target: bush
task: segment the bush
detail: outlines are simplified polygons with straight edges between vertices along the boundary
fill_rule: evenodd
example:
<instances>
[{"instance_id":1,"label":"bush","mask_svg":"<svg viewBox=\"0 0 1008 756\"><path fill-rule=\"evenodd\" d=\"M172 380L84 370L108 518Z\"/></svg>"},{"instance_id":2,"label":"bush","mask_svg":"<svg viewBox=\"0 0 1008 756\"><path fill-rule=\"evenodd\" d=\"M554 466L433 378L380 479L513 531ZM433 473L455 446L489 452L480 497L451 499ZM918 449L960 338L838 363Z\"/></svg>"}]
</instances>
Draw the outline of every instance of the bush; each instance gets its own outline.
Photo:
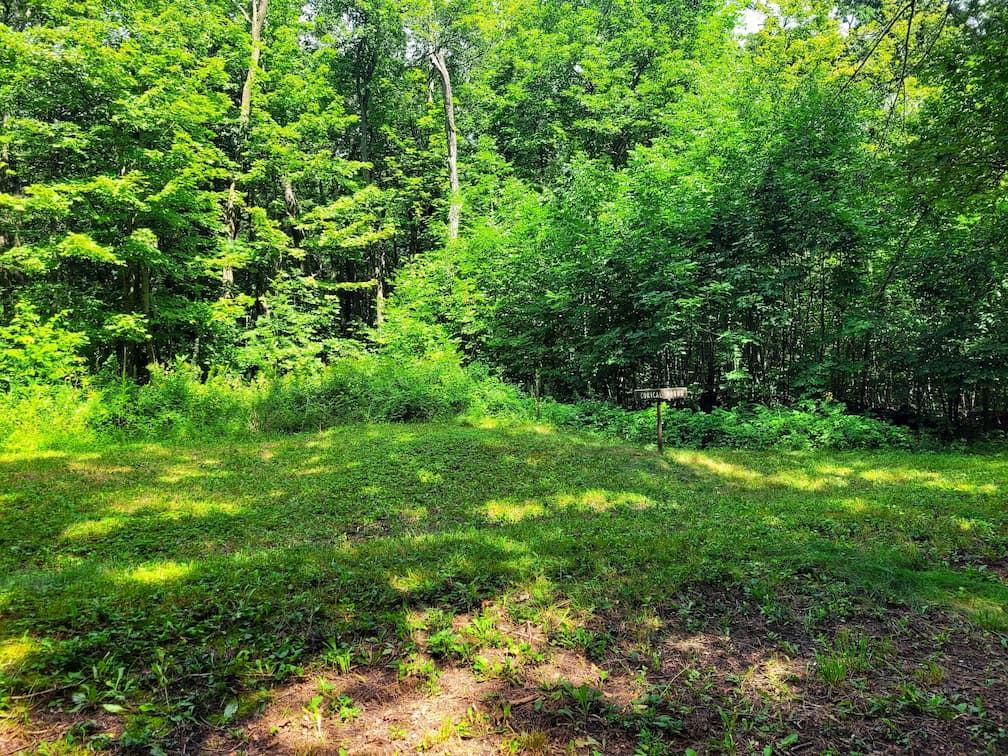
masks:
<instances>
[{"instance_id":1,"label":"bush","mask_svg":"<svg viewBox=\"0 0 1008 756\"><path fill-rule=\"evenodd\" d=\"M212 373L203 380L197 369L182 361L168 367L152 366L149 383L142 386L107 375L100 389L88 391L70 386L23 385L0 396L0 440L23 447L84 443L96 433L121 439L184 439L248 434L312 431L358 422L425 422L489 416L526 422L533 417L533 403L515 388L498 380L479 365L463 368L453 352L443 350L419 358L386 352L353 354L312 370L245 381L234 375ZM664 414L666 445L698 449L708 447L809 449L908 448L913 438L908 430L869 418L846 414L842 405L831 403L804 403L794 408L742 407L705 413L668 408ZM631 412L608 402L587 401L566 405L547 400L542 403L542 418L553 425L647 444L655 442L655 408Z\"/></svg>"},{"instance_id":2,"label":"bush","mask_svg":"<svg viewBox=\"0 0 1008 756\"><path fill-rule=\"evenodd\" d=\"M17 386L6 393L0 393L0 448L31 449L55 446L71 447L86 444L94 437L88 421L99 402L96 395L86 393L83 389L66 385L36 385Z\"/></svg>"},{"instance_id":3,"label":"bush","mask_svg":"<svg viewBox=\"0 0 1008 756\"><path fill-rule=\"evenodd\" d=\"M362 422L425 422L496 413L517 417L529 416L529 405L514 388L492 377L482 367L464 369L452 354L428 355L423 361L398 358L385 354L362 353L338 359L330 365L274 377L262 376L249 383L229 374L212 374L202 381L197 370L182 362L168 368L152 366L150 383L140 386L128 381L109 380L88 415L88 425L103 434L127 438L197 438L260 432L294 432L319 430L343 424Z\"/></svg>"},{"instance_id":4,"label":"bush","mask_svg":"<svg viewBox=\"0 0 1008 756\"><path fill-rule=\"evenodd\" d=\"M57 383L62 382L79 383L83 373L84 361L77 352L88 342L84 334L64 329L60 322L67 312L59 313L45 321L29 302L21 301L16 304L13 318L7 326L0 326L0 391L40 383Z\"/></svg>"},{"instance_id":5,"label":"bush","mask_svg":"<svg viewBox=\"0 0 1008 756\"><path fill-rule=\"evenodd\" d=\"M870 418L846 414L842 404L806 402L792 408L771 408L759 405L728 410L718 408L707 414L690 410L667 408L663 413L665 443L669 446L691 448L768 448L801 449L910 448L914 438L908 430ZM573 405L544 404L544 411L551 422L561 427L606 434L638 443L654 443L657 412L653 407L637 411L626 410L606 402L584 401Z\"/></svg>"},{"instance_id":6,"label":"bush","mask_svg":"<svg viewBox=\"0 0 1008 756\"><path fill-rule=\"evenodd\" d=\"M186 438L219 436L250 430L250 410L255 390L232 374L212 374L203 382L199 369L183 362L178 362L170 367L150 365L150 381L141 387L128 380L111 379L102 389L100 401L95 402L88 418L89 425L100 433L127 438Z\"/></svg>"}]
</instances>

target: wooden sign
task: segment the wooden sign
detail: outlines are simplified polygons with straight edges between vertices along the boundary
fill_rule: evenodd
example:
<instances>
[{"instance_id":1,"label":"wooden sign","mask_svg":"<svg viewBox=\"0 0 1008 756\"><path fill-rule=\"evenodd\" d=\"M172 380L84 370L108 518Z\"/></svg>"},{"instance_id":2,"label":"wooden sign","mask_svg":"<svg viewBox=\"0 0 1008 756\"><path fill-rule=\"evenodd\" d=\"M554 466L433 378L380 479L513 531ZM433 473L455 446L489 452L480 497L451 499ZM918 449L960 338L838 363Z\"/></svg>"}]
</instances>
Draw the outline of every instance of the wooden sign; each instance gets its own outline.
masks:
<instances>
[{"instance_id":1,"label":"wooden sign","mask_svg":"<svg viewBox=\"0 0 1008 756\"><path fill-rule=\"evenodd\" d=\"M644 401L655 401L657 410L657 448L660 455L663 451L663 437L662 402L686 398L688 393L687 387L664 387L652 389L639 389L634 391L635 398Z\"/></svg>"},{"instance_id":2,"label":"wooden sign","mask_svg":"<svg viewBox=\"0 0 1008 756\"><path fill-rule=\"evenodd\" d=\"M645 401L668 401L687 398L688 391L686 387L664 387L666 388L646 389L639 389L634 391L635 398Z\"/></svg>"}]
</instances>

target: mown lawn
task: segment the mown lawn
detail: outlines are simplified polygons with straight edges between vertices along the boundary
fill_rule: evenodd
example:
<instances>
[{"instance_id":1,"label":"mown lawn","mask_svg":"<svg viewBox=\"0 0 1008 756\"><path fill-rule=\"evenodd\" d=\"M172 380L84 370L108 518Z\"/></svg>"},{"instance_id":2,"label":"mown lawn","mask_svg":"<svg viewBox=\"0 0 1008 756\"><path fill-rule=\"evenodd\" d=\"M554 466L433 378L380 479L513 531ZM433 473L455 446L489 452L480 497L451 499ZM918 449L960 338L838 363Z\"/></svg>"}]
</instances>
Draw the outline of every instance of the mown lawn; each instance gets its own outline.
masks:
<instances>
[{"instance_id":1,"label":"mown lawn","mask_svg":"<svg viewBox=\"0 0 1008 756\"><path fill-rule=\"evenodd\" d=\"M0 756L23 749L62 754L103 747L136 752L382 753L427 751L461 753L681 753L687 749L748 753L903 750L956 753L1008 750L1008 454L827 453L650 451L537 429L418 426L353 426L314 435L195 444L110 446L87 451L7 451L0 464Z\"/></svg>"}]
</instances>

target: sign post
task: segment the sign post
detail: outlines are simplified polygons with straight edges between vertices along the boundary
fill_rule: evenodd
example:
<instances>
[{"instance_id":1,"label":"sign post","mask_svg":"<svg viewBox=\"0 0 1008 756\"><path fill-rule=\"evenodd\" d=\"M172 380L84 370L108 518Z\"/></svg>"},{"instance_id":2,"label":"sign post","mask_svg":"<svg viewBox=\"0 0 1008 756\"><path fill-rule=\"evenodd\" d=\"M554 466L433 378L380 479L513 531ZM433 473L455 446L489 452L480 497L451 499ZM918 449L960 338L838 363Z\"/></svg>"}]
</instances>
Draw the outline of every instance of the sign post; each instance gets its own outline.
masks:
<instances>
[{"instance_id":1,"label":"sign post","mask_svg":"<svg viewBox=\"0 0 1008 756\"><path fill-rule=\"evenodd\" d=\"M666 401L685 399L689 393L687 387L665 387L663 388L634 390L634 396L638 399L644 401L655 401L657 413L657 446L659 454L663 454L663 434L662 405Z\"/></svg>"},{"instance_id":2,"label":"sign post","mask_svg":"<svg viewBox=\"0 0 1008 756\"><path fill-rule=\"evenodd\" d=\"M657 448L659 455L663 455L663 433L662 410L663 401L658 399L656 408L657 412Z\"/></svg>"}]
</instances>

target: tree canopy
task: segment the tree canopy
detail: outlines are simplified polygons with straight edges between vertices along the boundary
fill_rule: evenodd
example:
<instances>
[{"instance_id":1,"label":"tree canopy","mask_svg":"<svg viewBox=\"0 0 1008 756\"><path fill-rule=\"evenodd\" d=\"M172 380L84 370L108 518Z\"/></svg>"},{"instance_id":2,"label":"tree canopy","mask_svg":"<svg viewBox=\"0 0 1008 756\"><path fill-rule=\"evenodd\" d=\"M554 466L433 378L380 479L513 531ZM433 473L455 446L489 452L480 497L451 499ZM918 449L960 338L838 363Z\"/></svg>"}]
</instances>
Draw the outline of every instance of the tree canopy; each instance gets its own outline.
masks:
<instances>
[{"instance_id":1,"label":"tree canopy","mask_svg":"<svg viewBox=\"0 0 1008 756\"><path fill-rule=\"evenodd\" d=\"M858 409L913 406L957 421L1008 409L1008 8L986 0L876 0L838 4L804 0L744 5L692 0L438 0L399 3L388 0L88 0L16 0L0 6L0 387L35 379L64 380L103 370L144 380L148 364L187 360L207 371L282 372L309 368L362 345L382 344L409 354L450 349L528 387L538 380L555 397L624 398L632 388L656 383L686 385L728 400L783 402L828 395Z\"/></svg>"}]
</instances>

